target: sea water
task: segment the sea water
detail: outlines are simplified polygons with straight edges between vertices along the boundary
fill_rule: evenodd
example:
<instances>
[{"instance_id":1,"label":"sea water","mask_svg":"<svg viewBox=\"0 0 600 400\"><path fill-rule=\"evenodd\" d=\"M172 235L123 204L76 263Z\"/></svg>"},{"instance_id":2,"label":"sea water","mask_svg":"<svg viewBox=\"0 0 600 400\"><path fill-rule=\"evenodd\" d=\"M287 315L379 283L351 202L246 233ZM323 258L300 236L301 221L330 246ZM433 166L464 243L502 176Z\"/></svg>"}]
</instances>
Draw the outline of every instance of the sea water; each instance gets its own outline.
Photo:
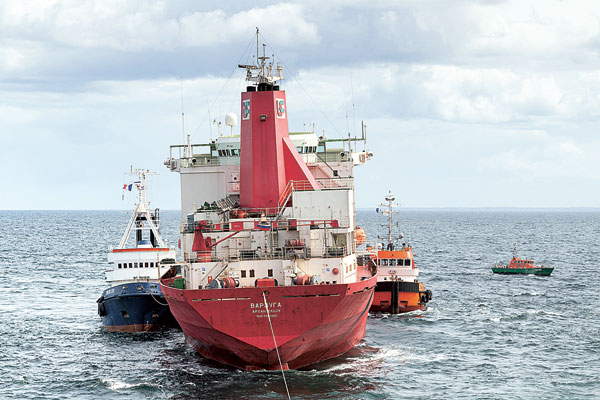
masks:
<instances>
[{"instance_id":1,"label":"sea water","mask_svg":"<svg viewBox=\"0 0 600 400\"><path fill-rule=\"evenodd\" d=\"M403 315L370 314L364 341L345 355L298 371L285 371L292 399L490 398L600 398L600 342L598 264L600 257L600 212L502 211L402 211L396 216L405 240L413 246L416 264L426 285L434 294L427 311ZM138 334L106 333L101 327L96 301L104 288L107 246L117 244L130 215L123 211L0 211L0 382L0 399L278 399L286 397L281 371L244 372L205 359L186 345L181 331L173 329ZM551 277L494 275L491 271L492 263L509 260L515 242L520 255L556 267ZM371 211L357 213L358 224L366 229L369 241L386 234L386 219ZM173 211L161 213L162 232L173 246L177 241L180 213Z\"/></svg>"}]
</instances>

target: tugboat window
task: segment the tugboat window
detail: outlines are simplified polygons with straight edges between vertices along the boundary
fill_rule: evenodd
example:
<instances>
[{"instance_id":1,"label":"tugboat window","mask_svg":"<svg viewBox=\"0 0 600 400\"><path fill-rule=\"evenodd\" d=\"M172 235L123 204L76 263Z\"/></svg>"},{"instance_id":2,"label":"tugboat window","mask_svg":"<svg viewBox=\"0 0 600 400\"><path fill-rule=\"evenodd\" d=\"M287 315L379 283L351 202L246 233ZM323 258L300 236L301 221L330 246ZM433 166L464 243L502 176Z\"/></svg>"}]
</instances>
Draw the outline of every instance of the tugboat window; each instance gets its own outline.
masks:
<instances>
[{"instance_id":1,"label":"tugboat window","mask_svg":"<svg viewBox=\"0 0 600 400\"><path fill-rule=\"evenodd\" d=\"M268 277L273 277L273 269L268 269Z\"/></svg>"},{"instance_id":2,"label":"tugboat window","mask_svg":"<svg viewBox=\"0 0 600 400\"><path fill-rule=\"evenodd\" d=\"M132 263L129 263L129 268L133 268L133 267Z\"/></svg>"},{"instance_id":3,"label":"tugboat window","mask_svg":"<svg viewBox=\"0 0 600 400\"><path fill-rule=\"evenodd\" d=\"M389 262L389 266L396 266L396 259L390 259ZM402 261L403 260L399 260L400 264Z\"/></svg>"},{"instance_id":4,"label":"tugboat window","mask_svg":"<svg viewBox=\"0 0 600 400\"><path fill-rule=\"evenodd\" d=\"M148 262L145 262L144 267L146 268L150 267L149 266Z\"/></svg>"},{"instance_id":5,"label":"tugboat window","mask_svg":"<svg viewBox=\"0 0 600 400\"><path fill-rule=\"evenodd\" d=\"M246 278L246 270L241 270L241 278Z\"/></svg>"},{"instance_id":6,"label":"tugboat window","mask_svg":"<svg viewBox=\"0 0 600 400\"><path fill-rule=\"evenodd\" d=\"M118 265L119 270L120 269L122 268L122 264L120 262Z\"/></svg>"},{"instance_id":7,"label":"tugboat window","mask_svg":"<svg viewBox=\"0 0 600 400\"><path fill-rule=\"evenodd\" d=\"M381 259L381 266L388 266L388 260L386 259Z\"/></svg>"},{"instance_id":8,"label":"tugboat window","mask_svg":"<svg viewBox=\"0 0 600 400\"><path fill-rule=\"evenodd\" d=\"M255 272L252 268L249 272L249 276L252 278L253 277L255 277Z\"/></svg>"},{"instance_id":9,"label":"tugboat window","mask_svg":"<svg viewBox=\"0 0 600 400\"><path fill-rule=\"evenodd\" d=\"M138 264L136 261L134 264L134 268L138 268Z\"/></svg>"},{"instance_id":10,"label":"tugboat window","mask_svg":"<svg viewBox=\"0 0 600 400\"><path fill-rule=\"evenodd\" d=\"M405 259L405 266L411 266L411 260L409 259Z\"/></svg>"}]
</instances>

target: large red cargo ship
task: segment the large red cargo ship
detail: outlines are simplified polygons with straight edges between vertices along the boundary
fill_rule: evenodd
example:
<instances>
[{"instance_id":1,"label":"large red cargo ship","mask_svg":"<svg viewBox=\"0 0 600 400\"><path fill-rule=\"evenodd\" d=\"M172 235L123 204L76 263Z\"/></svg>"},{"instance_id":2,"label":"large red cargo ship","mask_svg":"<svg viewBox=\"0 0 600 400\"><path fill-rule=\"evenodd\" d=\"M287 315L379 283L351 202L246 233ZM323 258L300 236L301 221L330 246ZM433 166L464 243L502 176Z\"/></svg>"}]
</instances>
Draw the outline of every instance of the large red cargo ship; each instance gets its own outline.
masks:
<instances>
[{"instance_id":1,"label":"large red cargo ship","mask_svg":"<svg viewBox=\"0 0 600 400\"><path fill-rule=\"evenodd\" d=\"M205 145L194 145L172 146L167 167L180 173L183 217L181 241L185 262L171 269L161 282L161 288L190 345L205 357L243 369L277 369L298 368L341 355L352 347L364 336L367 317L376 284L375 269L358 264L355 249L354 166L366 163L372 153L352 149L352 141L365 140L364 125L362 138L326 140L310 131L289 135L285 92L279 90L278 81L282 79L282 68L266 62L270 59L263 54L253 65L243 65L250 83L241 97L241 118L240 137L232 134L238 116L228 115L226 123L233 128L231 136L223 136ZM208 152L197 151L202 147L208 147Z\"/></svg>"}]
</instances>

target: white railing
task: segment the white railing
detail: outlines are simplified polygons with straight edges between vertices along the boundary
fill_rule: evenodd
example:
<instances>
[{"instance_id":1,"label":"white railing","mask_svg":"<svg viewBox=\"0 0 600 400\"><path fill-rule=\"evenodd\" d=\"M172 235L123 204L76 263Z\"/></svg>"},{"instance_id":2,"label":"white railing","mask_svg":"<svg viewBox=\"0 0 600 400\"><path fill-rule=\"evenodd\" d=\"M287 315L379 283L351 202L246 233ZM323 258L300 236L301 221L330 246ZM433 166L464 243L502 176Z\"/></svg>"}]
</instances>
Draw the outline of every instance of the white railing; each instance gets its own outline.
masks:
<instances>
[{"instance_id":1,"label":"white railing","mask_svg":"<svg viewBox=\"0 0 600 400\"><path fill-rule=\"evenodd\" d=\"M193 262L210 262L225 261L229 262L233 261L256 260L280 260L294 258L339 258L352 254L352 247L345 246L311 247L285 247L273 249L270 251L243 249L228 249L218 248L211 251L206 251L190 252L185 254L185 260Z\"/></svg>"}]
</instances>

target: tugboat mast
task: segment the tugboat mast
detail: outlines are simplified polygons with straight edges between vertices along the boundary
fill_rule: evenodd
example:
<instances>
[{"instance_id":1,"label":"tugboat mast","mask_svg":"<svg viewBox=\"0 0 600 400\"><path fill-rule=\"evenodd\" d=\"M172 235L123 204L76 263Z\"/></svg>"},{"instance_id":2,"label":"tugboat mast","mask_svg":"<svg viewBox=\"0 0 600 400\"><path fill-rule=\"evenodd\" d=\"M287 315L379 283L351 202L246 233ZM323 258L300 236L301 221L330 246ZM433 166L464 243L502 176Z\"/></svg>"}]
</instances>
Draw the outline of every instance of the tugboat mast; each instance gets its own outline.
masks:
<instances>
[{"instance_id":1,"label":"tugboat mast","mask_svg":"<svg viewBox=\"0 0 600 400\"><path fill-rule=\"evenodd\" d=\"M392 214L398 211L393 211L393 206L399 206L399 204L393 202L397 198L392 194L390 190L388 194L385 198L387 203L381 203L380 206L388 209L381 209L381 213L388 216L388 231L387 240L388 242L386 248L393 251L394 247L392 236Z\"/></svg>"},{"instance_id":2,"label":"tugboat mast","mask_svg":"<svg viewBox=\"0 0 600 400\"><path fill-rule=\"evenodd\" d=\"M392 224L393 202L396 198L391 194L391 190L388 195L387 195L385 199L388 203L388 245L393 242L392 241Z\"/></svg>"},{"instance_id":3,"label":"tugboat mast","mask_svg":"<svg viewBox=\"0 0 600 400\"><path fill-rule=\"evenodd\" d=\"M133 167L129 174L132 176L138 175L138 180L133 183L138 191L138 202L132 215L125 231L117 248L121 249L125 248L127 241L132 230L140 231L144 228L140 221L145 221L148 225L154 237L156 238L158 247L165 248L165 244L158 230L159 228L158 219L153 218L149 209L149 205L146 198L146 175L154 175L157 173L146 170L140 168L133 170Z\"/></svg>"}]
</instances>

